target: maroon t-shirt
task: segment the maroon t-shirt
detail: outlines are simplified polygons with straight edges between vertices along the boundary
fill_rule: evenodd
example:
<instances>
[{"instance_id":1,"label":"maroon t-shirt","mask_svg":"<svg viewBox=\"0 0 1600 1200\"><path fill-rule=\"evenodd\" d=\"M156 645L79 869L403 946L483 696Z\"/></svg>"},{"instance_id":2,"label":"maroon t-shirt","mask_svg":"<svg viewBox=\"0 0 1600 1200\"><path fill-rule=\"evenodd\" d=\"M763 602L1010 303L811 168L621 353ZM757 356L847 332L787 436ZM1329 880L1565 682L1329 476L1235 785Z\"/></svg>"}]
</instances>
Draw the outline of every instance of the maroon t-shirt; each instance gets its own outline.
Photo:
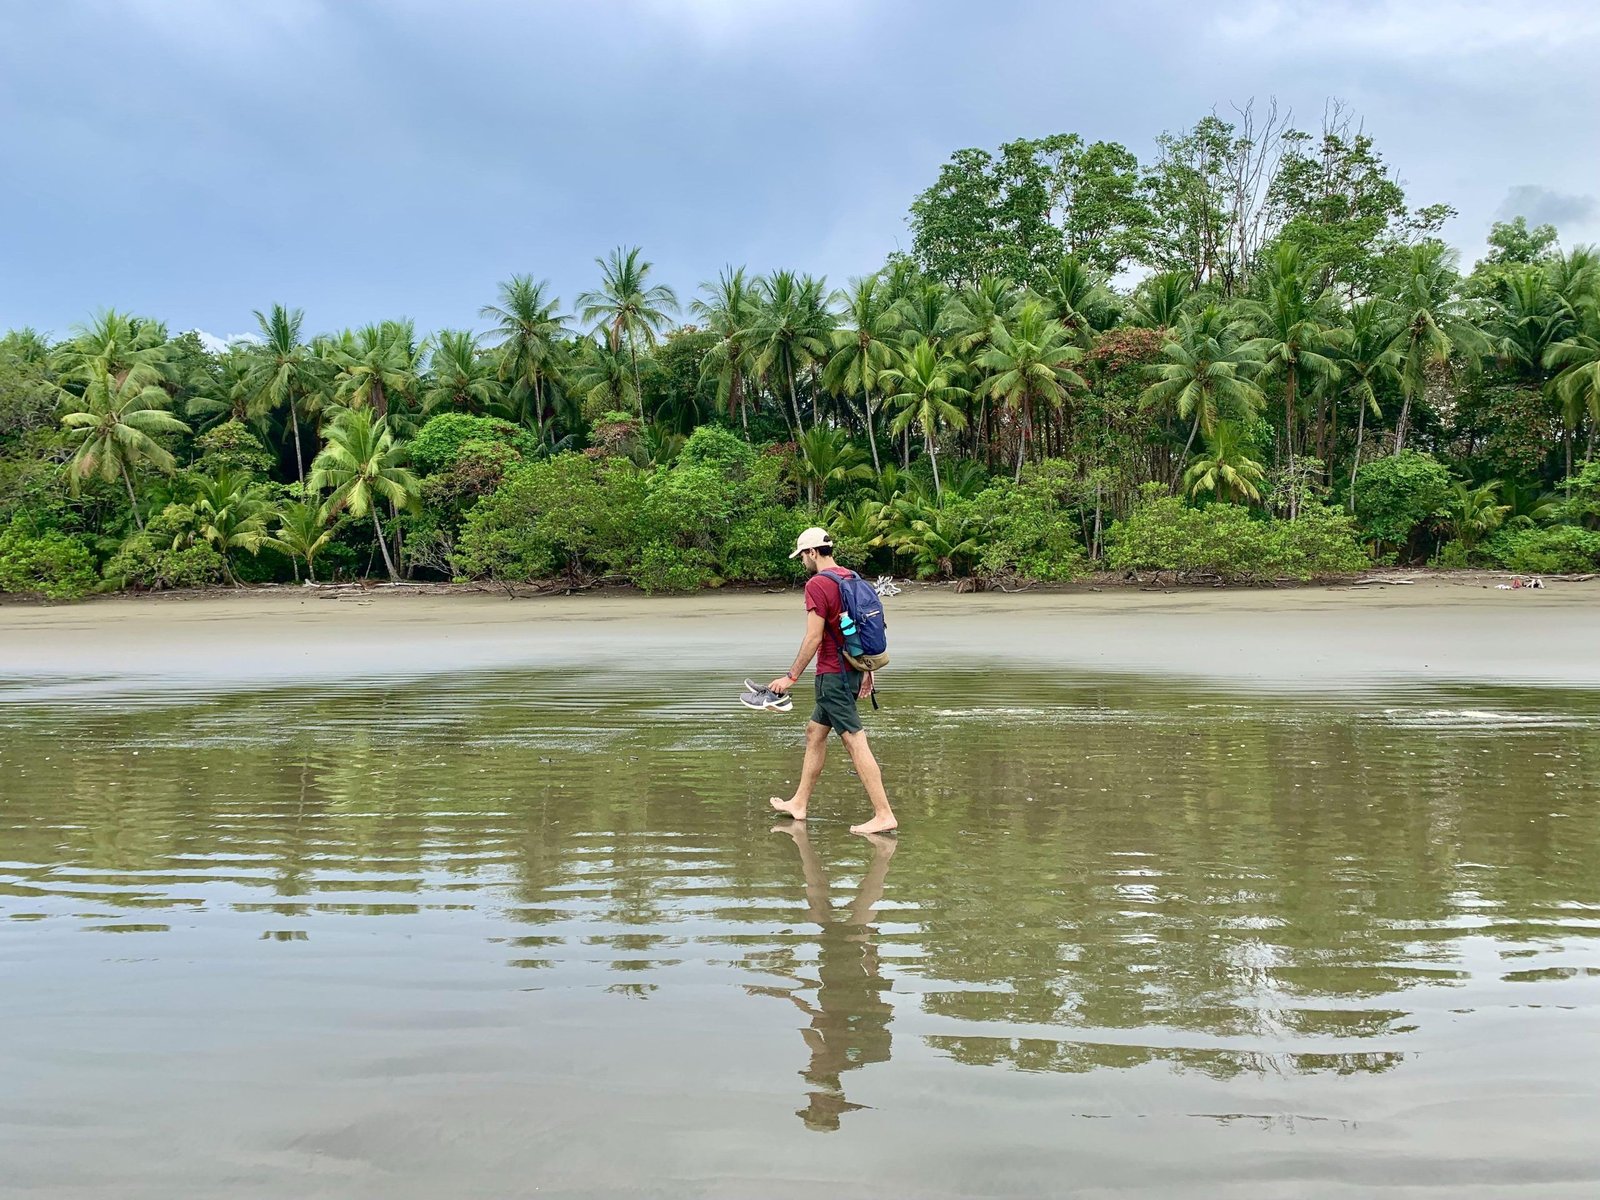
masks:
<instances>
[{"instance_id":1,"label":"maroon t-shirt","mask_svg":"<svg viewBox=\"0 0 1600 1200\"><path fill-rule=\"evenodd\" d=\"M836 581L820 574L814 574L804 586L806 611L819 613L824 619L825 633L817 655L815 671L816 675L844 673L848 669L839 655L842 638L839 620L843 607L841 591ZM840 566L829 570L836 570L847 577L854 577L856 573Z\"/></svg>"}]
</instances>

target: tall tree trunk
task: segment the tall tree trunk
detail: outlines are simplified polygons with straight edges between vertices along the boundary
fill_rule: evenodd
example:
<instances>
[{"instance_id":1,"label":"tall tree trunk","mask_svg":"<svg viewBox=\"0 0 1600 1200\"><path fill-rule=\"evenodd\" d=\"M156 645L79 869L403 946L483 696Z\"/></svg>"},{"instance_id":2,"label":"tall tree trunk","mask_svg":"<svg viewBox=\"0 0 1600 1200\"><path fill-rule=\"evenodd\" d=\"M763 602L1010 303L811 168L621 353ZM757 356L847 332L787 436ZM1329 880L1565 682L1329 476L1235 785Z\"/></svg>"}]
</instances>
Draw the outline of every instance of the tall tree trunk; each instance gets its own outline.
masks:
<instances>
[{"instance_id":1,"label":"tall tree trunk","mask_svg":"<svg viewBox=\"0 0 1600 1200\"><path fill-rule=\"evenodd\" d=\"M870 393L864 382L863 387L863 399L865 420L873 462L875 475L881 475L881 466L875 439L874 424L871 406Z\"/></svg>"},{"instance_id":2,"label":"tall tree trunk","mask_svg":"<svg viewBox=\"0 0 1600 1200\"><path fill-rule=\"evenodd\" d=\"M924 427L925 447L929 455L935 487L936 502L942 499L942 487L938 470L935 446L930 431Z\"/></svg>"},{"instance_id":3,"label":"tall tree trunk","mask_svg":"<svg viewBox=\"0 0 1600 1200\"><path fill-rule=\"evenodd\" d=\"M803 418L798 405L796 378L792 362L786 361L785 368L789 394L790 410L793 416L795 429L797 437L804 432Z\"/></svg>"},{"instance_id":4,"label":"tall tree trunk","mask_svg":"<svg viewBox=\"0 0 1600 1200\"><path fill-rule=\"evenodd\" d=\"M1015 467L1014 482L1020 483L1026 452L1031 438L1032 424L1031 402L1025 397L1021 411L1021 421L1019 431L1018 453Z\"/></svg>"},{"instance_id":5,"label":"tall tree trunk","mask_svg":"<svg viewBox=\"0 0 1600 1200\"><path fill-rule=\"evenodd\" d=\"M542 372L534 374L534 389L536 436L541 446L545 440L544 413L545 409L543 397L542 382Z\"/></svg>"},{"instance_id":6,"label":"tall tree trunk","mask_svg":"<svg viewBox=\"0 0 1600 1200\"><path fill-rule=\"evenodd\" d=\"M637 365L636 350L634 338L630 330L628 334L628 343L632 368L634 378L639 414L642 426L646 422L639 371Z\"/></svg>"},{"instance_id":7,"label":"tall tree trunk","mask_svg":"<svg viewBox=\"0 0 1600 1200\"><path fill-rule=\"evenodd\" d=\"M1180 475L1186 467L1200 424L1201 406L1197 404L1194 418L1176 473Z\"/></svg>"},{"instance_id":8,"label":"tall tree trunk","mask_svg":"<svg viewBox=\"0 0 1600 1200\"><path fill-rule=\"evenodd\" d=\"M1394 453L1398 454L1404 449L1411 398L1409 390L1403 388L1403 400L1396 426L1394 445Z\"/></svg>"},{"instance_id":9,"label":"tall tree trunk","mask_svg":"<svg viewBox=\"0 0 1600 1200\"><path fill-rule=\"evenodd\" d=\"M1359 468L1363 445L1364 431L1364 418L1367 405L1365 397L1362 397L1359 411L1355 450L1353 457L1351 476L1349 500L1349 507L1352 514L1355 510L1355 490L1356 478Z\"/></svg>"},{"instance_id":10,"label":"tall tree trunk","mask_svg":"<svg viewBox=\"0 0 1600 1200\"><path fill-rule=\"evenodd\" d=\"M1296 459L1294 421L1297 399L1297 375L1294 367L1290 366L1286 372L1285 406L1286 410L1286 436L1288 452L1289 486L1289 517L1291 521L1297 518L1297 504L1298 484L1295 478L1295 463Z\"/></svg>"},{"instance_id":11,"label":"tall tree trunk","mask_svg":"<svg viewBox=\"0 0 1600 1200\"><path fill-rule=\"evenodd\" d=\"M391 557L387 542L376 513L377 503L372 503L370 509L378 546L381 552L391 582L398 582L399 577Z\"/></svg>"},{"instance_id":12,"label":"tall tree trunk","mask_svg":"<svg viewBox=\"0 0 1600 1200\"><path fill-rule=\"evenodd\" d=\"M131 479L125 462L121 466L121 472L129 498L133 517L135 521L137 530L142 533L144 529Z\"/></svg>"},{"instance_id":13,"label":"tall tree trunk","mask_svg":"<svg viewBox=\"0 0 1600 1200\"><path fill-rule=\"evenodd\" d=\"M377 380L374 384L372 392L373 405L376 415L380 418L386 417L388 409L388 401L386 392L381 381Z\"/></svg>"},{"instance_id":14,"label":"tall tree trunk","mask_svg":"<svg viewBox=\"0 0 1600 1200\"><path fill-rule=\"evenodd\" d=\"M295 403L291 397L288 405L292 427L298 480L303 487L305 481L303 452L301 442L299 425L296 413Z\"/></svg>"}]
</instances>

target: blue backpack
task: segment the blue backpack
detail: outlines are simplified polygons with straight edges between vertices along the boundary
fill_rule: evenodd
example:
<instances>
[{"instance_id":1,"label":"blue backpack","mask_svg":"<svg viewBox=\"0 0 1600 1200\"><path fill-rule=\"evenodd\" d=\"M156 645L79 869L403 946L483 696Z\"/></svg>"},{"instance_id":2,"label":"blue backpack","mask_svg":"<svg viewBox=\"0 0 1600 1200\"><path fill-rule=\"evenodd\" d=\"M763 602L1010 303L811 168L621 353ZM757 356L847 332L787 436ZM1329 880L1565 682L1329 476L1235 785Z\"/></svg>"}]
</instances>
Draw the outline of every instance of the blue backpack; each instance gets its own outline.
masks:
<instances>
[{"instance_id":1,"label":"blue backpack","mask_svg":"<svg viewBox=\"0 0 1600 1200\"><path fill-rule=\"evenodd\" d=\"M864 672L877 671L889 662L884 603L874 584L858 575L847 575L831 570L825 570L819 573L833 580L840 591L842 607L839 623L842 655L852 668Z\"/></svg>"}]
</instances>

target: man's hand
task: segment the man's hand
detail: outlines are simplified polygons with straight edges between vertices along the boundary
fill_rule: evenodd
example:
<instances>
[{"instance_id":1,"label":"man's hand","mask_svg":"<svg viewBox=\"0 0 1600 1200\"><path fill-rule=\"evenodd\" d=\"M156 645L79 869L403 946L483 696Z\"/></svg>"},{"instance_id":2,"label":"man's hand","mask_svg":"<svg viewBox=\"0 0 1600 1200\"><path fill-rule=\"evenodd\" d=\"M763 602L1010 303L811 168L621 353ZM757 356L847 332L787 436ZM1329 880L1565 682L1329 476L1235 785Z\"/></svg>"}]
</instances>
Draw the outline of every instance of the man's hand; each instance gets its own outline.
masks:
<instances>
[{"instance_id":1,"label":"man's hand","mask_svg":"<svg viewBox=\"0 0 1600 1200\"><path fill-rule=\"evenodd\" d=\"M785 694L796 682L786 675L772 681L767 686L767 690L780 695Z\"/></svg>"},{"instance_id":2,"label":"man's hand","mask_svg":"<svg viewBox=\"0 0 1600 1200\"><path fill-rule=\"evenodd\" d=\"M863 674L861 684L858 693L858 699L865 700L871 696L875 688L874 673L869 671Z\"/></svg>"}]
</instances>

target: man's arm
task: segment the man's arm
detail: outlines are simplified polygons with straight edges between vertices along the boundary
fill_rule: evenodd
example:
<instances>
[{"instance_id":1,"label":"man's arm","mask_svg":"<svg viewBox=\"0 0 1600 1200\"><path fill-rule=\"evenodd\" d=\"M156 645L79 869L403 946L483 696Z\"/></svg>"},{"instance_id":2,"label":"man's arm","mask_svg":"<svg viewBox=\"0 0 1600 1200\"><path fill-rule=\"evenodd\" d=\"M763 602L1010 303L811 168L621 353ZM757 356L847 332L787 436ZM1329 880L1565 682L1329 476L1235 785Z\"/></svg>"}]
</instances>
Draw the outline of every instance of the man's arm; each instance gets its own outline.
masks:
<instances>
[{"instance_id":1,"label":"man's arm","mask_svg":"<svg viewBox=\"0 0 1600 1200\"><path fill-rule=\"evenodd\" d=\"M768 689L781 695L797 682L818 651L824 636L825 622L821 614L814 611L808 611L806 631L796 658L787 675L778 678L768 685Z\"/></svg>"}]
</instances>

